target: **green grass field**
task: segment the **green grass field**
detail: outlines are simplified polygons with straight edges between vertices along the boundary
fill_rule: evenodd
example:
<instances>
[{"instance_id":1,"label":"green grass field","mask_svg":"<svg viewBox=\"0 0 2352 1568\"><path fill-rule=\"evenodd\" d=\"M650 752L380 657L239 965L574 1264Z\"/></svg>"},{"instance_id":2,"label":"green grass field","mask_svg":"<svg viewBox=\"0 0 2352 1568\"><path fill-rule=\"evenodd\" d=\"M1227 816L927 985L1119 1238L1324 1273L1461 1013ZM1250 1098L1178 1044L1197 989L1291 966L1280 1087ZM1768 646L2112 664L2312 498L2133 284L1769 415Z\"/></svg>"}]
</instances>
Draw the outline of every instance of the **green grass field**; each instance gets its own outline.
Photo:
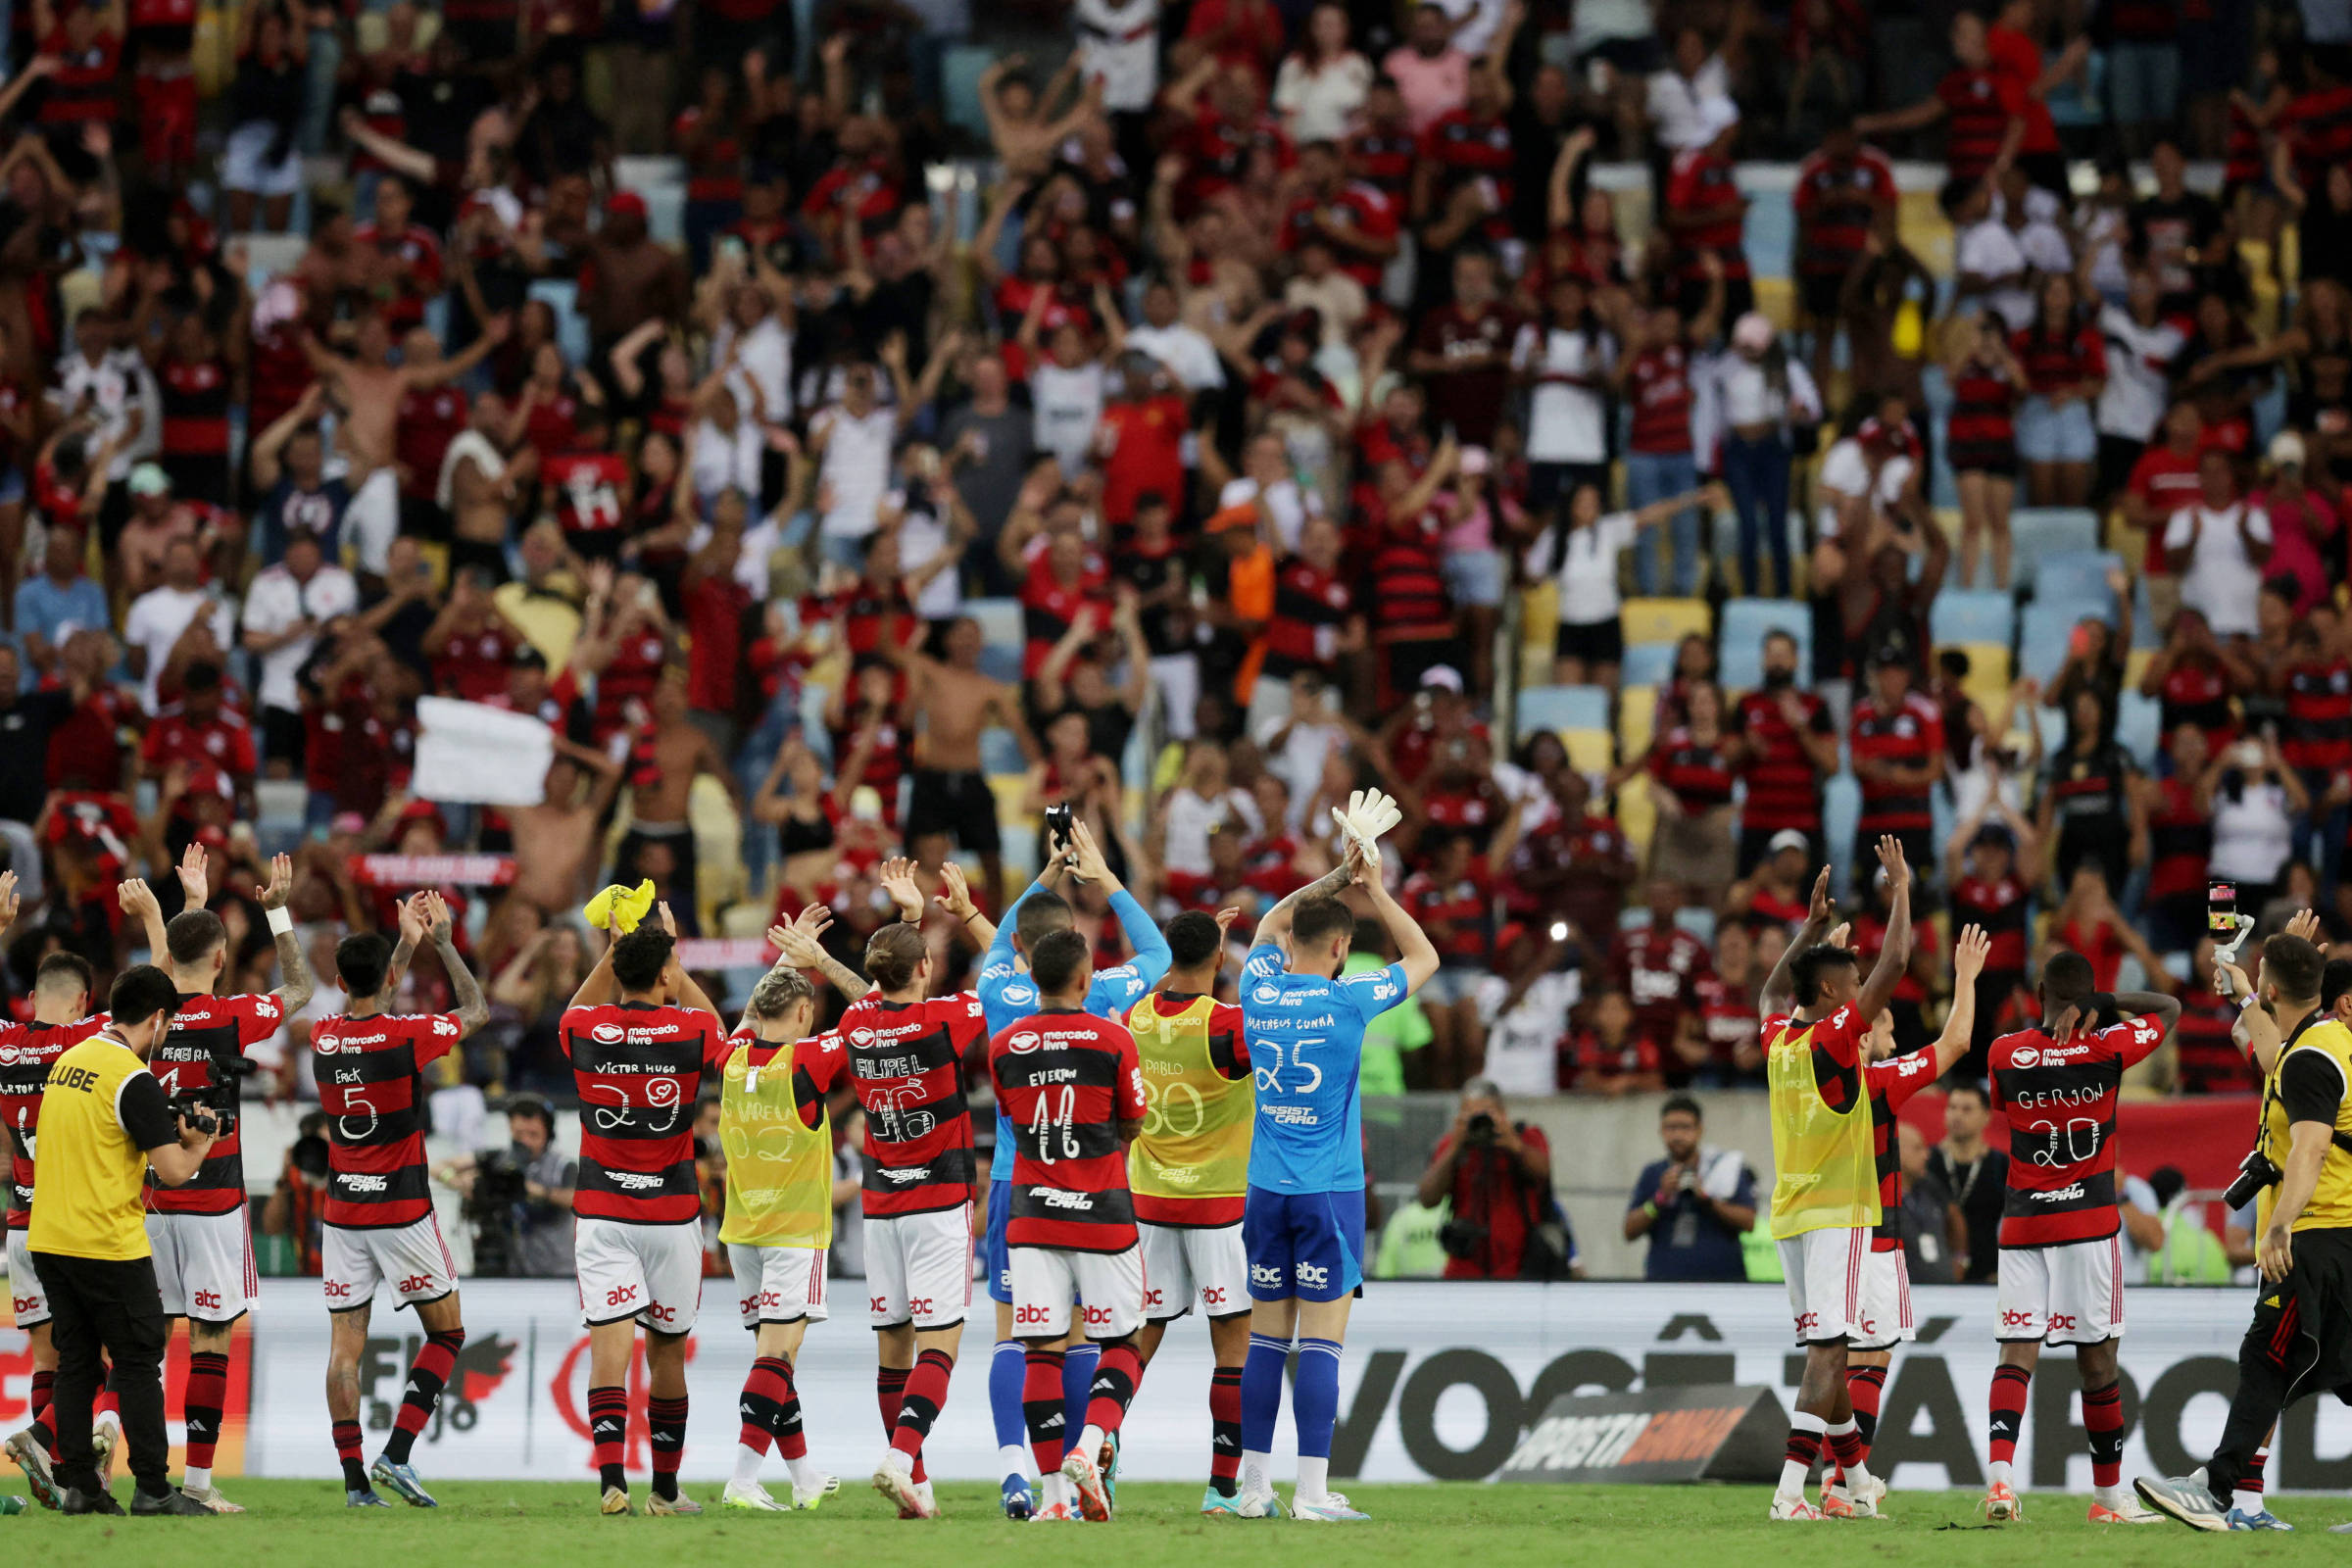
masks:
<instances>
[{"instance_id":1,"label":"green grass field","mask_svg":"<svg viewBox=\"0 0 2352 1568\"><path fill-rule=\"evenodd\" d=\"M0 1521L0 1562L154 1562L179 1568L249 1568L339 1562L562 1564L562 1568L650 1568L771 1550L811 1551L833 1564L906 1564L914 1536L930 1537L920 1560L966 1568L1035 1563L1036 1538L995 1515L993 1489L969 1484L941 1488L944 1518L927 1526L897 1521L858 1480L815 1514L767 1516L716 1512L716 1486L689 1486L713 1511L699 1519L599 1518L589 1485L441 1483L441 1509L347 1512L331 1483L228 1481L223 1489L253 1511L240 1517L178 1521L67 1519L41 1511ZM2029 1495L2025 1522L1993 1530L1977 1526L1973 1494L1897 1493L1885 1521L1778 1526L1766 1522L1766 1489L1421 1485L1349 1488L1350 1498L1375 1516L1371 1525L1344 1529L1350 1561L1416 1564L1474 1558L1481 1567L1709 1563L1819 1567L1826 1548L1847 1559L1933 1560L1937 1568L2089 1563L2170 1568L2246 1554L2265 1563L2341 1562L2347 1543L2323 1528L2352 1514L2341 1498L2280 1499L2278 1512L2303 1528L2295 1534L2212 1539L2171 1524L2127 1528L2087 1526L2084 1497ZM1115 1551L1114 1568L1254 1568L1269 1549L1301 1550L1295 1525L1201 1519L1197 1487L1136 1484L1122 1489L1123 1516L1087 1551Z\"/></svg>"}]
</instances>

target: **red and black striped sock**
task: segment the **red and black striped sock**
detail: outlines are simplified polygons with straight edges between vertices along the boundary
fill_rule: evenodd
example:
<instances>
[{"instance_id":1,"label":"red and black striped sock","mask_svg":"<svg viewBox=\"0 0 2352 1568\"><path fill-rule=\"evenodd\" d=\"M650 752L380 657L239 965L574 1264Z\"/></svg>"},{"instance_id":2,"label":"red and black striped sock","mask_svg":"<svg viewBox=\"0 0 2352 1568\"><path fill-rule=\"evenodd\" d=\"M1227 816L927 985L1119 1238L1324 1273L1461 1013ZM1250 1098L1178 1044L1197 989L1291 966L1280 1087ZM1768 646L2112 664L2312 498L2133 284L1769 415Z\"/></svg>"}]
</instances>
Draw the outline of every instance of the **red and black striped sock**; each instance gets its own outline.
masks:
<instances>
[{"instance_id":1,"label":"red and black striped sock","mask_svg":"<svg viewBox=\"0 0 2352 1568\"><path fill-rule=\"evenodd\" d=\"M765 1454L770 1446L787 1389L786 1363L779 1357L760 1357L755 1360L744 1384L739 1403L742 1419L739 1431L739 1443L757 1453Z\"/></svg>"},{"instance_id":2,"label":"red and black striped sock","mask_svg":"<svg viewBox=\"0 0 2352 1568\"><path fill-rule=\"evenodd\" d=\"M2100 1389L2084 1389L2082 1396L2084 1425L2092 1460L2094 1486L2105 1489L2121 1487L2120 1470L2125 1438L2125 1426L2121 1396L2121 1386L2119 1382Z\"/></svg>"},{"instance_id":3,"label":"red and black striped sock","mask_svg":"<svg viewBox=\"0 0 2352 1568\"><path fill-rule=\"evenodd\" d=\"M1241 1457L1242 1403L1241 1396L1242 1367L1219 1365L1212 1374L1209 1402L1212 1425L1212 1450L1209 1484L1222 1495L1234 1495Z\"/></svg>"},{"instance_id":4,"label":"red and black striped sock","mask_svg":"<svg viewBox=\"0 0 2352 1568\"><path fill-rule=\"evenodd\" d=\"M196 1351L190 1355L183 1399L187 1468L209 1471L213 1465L226 1396L228 1358L225 1353Z\"/></svg>"},{"instance_id":5,"label":"red and black striped sock","mask_svg":"<svg viewBox=\"0 0 2352 1568\"><path fill-rule=\"evenodd\" d=\"M1061 1350L1032 1347L1026 1350L1022 1407L1025 1427L1039 1474L1046 1477L1058 1473L1066 1446L1066 1403L1062 1380L1066 1355Z\"/></svg>"},{"instance_id":6,"label":"red and black striped sock","mask_svg":"<svg viewBox=\"0 0 2352 1568\"><path fill-rule=\"evenodd\" d=\"M652 1397L648 1398L648 1424L652 1462L652 1485L655 1495L664 1499L676 1499L678 1472L682 1461L688 1419L689 1399L682 1395L673 1398Z\"/></svg>"},{"instance_id":7,"label":"red and black striped sock","mask_svg":"<svg viewBox=\"0 0 2352 1568\"><path fill-rule=\"evenodd\" d=\"M1826 1433L1815 1417L1815 1425L1792 1425L1788 1432L1785 1453L1786 1465L1795 1467L1799 1473L1808 1472L1820 1453Z\"/></svg>"},{"instance_id":8,"label":"red and black striped sock","mask_svg":"<svg viewBox=\"0 0 2352 1568\"><path fill-rule=\"evenodd\" d=\"M55 1377L54 1371L35 1370L31 1375L29 1415L31 1431L46 1452L54 1453L56 1442L49 1418L49 1408L52 1401Z\"/></svg>"},{"instance_id":9,"label":"red and black striped sock","mask_svg":"<svg viewBox=\"0 0 2352 1568\"><path fill-rule=\"evenodd\" d=\"M453 1371L455 1361L466 1339L463 1328L430 1333L412 1365L393 1432L387 1438L383 1455L393 1464L408 1464L414 1442L429 1420Z\"/></svg>"},{"instance_id":10,"label":"red and black striped sock","mask_svg":"<svg viewBox=\"0 0 2352 1568\"><path fill-rule=\"evenodd\" d=\"M620 1386L596 1386L588 1391L588 1408L591 1430L593 1461L599 1469L601 1486L606 1489L626 1491L627 1484L623 1465L628 1417L626 1389Z\"/></svg>"},{"instance_id":11,"label":"red and black striped sock","mask_svg":"<svg viewBox=\"0 0 2352 1568\"><path fill-rule=\"evenodd\" d=\"M910 1369L882 1367L877 1369L877 1397L887 1438L895 1438L906 1387L911 1375ZM918 1483L927 1478L919 1451L915 1453L910 1475Z\"/></svg>"},{"instance_id":12,"label":"red and black striped sock","mask_svg":"<svg viewBox=\"0 0 2352 1568\"><path fill-rule=\"evenodd\" d=\"M772 1431L778 1455L788 1461L807 1458L808 1447L804 1430L802 1405L798 1397L794 1369L790 1361L779 1358L783 1395Z\"/></svg>"},{"instance_id":13,"label":"red and black striped sock","mask_svg":"<svg viewBox=\"0 0 2352 1568\"><path fill-rule=\"evenodd\" d=\"M954 1356L942 1348L922 1350L913 1369L908 1373L891 1446L909 1456L914 1480L923 1480L920 1458L922 1445L946 1400L954 1364Z\"/></svg>"},{"instance_id":14,"label":"red and black striped sock","mask_svg":"<svg viewBox=\"0 0 2352 1568\"><path fill-rule=\"evenodd\" d=\"M1142 1364L1133 1341L1127 1340L1102 1345L1090 1397L1087 1418L1088 1426L1100 1427L1106 1435L1117 1431L1134 1396L1142 1374Z\"/></svg>"},{"instance_id":15,"label":"red and black striped sock","mask_svg":"<svg viewBox=\"0 0 2352 1568\"><path fill-rule=\"evenodd\" d=\"M2235 1483L2235 1490L2261 1496L2265 1491L2265 1476L2269 1450L2267 1446L2257 1449L2247 1468Z\"/></svg>"},{"instance_id":16,"label":"red and black striped sock","mask_svg":"<svg viewBox=\"0 0 2352 1568\"><path fill-rule=\"evenodd\" d=\"M371 1491L363 1463L362 1429L357 1420L337 1420L332 1423L332 1437L348 1491Z\"/></svg>"},{"instance_id":17,"label":"red and black striped sock","mask_svg":"<svg viewBox=\"0 0 2352 1568\"><path fill-rule=\"evenodd\" d=\"M1875 1442L1875 1433L1889 1369L1883 1366L1866 1365L1850 1368L1848 1374L1849 1396L1854 1419L1861 1435L1866 1452Z\"/></svg>"},{"instance_id":18,"label":"red and black striped sock","mask_svg":"<svg viewBox=\"0 0 2352 1568\"><path fill-rule=\"evenodd\" d=\"M1992 1462L2005 1464L2013 1463L2028 1400L2032 1373L2024 1367L2001 1365L1996 1368L1991 1381L1989 1400L1989 1455Z\"/></svg>"}]
</instances>

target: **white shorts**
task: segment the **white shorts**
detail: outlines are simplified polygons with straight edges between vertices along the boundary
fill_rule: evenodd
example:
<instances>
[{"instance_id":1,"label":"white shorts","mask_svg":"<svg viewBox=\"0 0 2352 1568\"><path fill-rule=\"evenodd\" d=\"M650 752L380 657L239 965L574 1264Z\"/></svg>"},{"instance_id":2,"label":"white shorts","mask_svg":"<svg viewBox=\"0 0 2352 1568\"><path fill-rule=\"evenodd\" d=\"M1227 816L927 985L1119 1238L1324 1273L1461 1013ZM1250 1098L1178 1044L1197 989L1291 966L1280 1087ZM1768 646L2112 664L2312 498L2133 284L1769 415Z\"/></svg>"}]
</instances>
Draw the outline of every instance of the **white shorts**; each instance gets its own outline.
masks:
<instances>
[{"instance_id":1,"label":"white shorts","mask_svg":"<svg viewBox=\"0 0 2352 1568\"><path fill-rule=\"evenodd\" d=\"M379 1284L390 1284L400 1306L412 1306L445 1298L458 1288L456 1271L436 1217L429 1214L404 1226L373 1228L348 1228L325 1224L321 1229L322 1292L330 1313L349 1311L369 1306Z\"/></svg>"},{"instance_id":2,"label":"white shorts","mask_svg":"<svg viewBox=\"0 0 2352 1568\"><path fill-rule=\"evenodd\" d=\"M363 482L345 510L342 532L356 571L381 576L387 568L390 544L400 530L398 480L392 467L386 466L373 469Z\"/></svg>"},{"instance_id":3,"label":"white shorts","mask_svg":"<svg viewBox=\"0 0 2352 1568\"><path fill-rule=\"evenodd\" d=\"M10 1230L5 1240L15 1327L25 1330L49 1321L52 1314L43 1289L31 1261L27 1242L27 1231Z\"/></svg>"},{"instance_id":4,"label":"white shorts","mask_svg":"<svg viewBox=\"0 0 2352 1568\"><path fill-rule=\"evenodd\" d=\"M1133 1335L1142 1324L1148 1280L1141 1245L1112 1253L1014 1246L1010 1250L1013 1303L1013 1330L1016 1338L1056 1338L1067 1333L1073 1292L1079 1298L1085 1337L1091 1340L1117 1340Z\"/></svg>"},{"instance_id":5,"label":"white shorts","mask_svg":"<svg viewBox=\"0 0 2352 1568\"><path fill-rule=\"evenodd\" d=\"M727 1244L726 1250L734 1279L743 1326L755 1330L761 1324L826 1320L828 1313L824 1293L827 1259L826 1249Z\"/></svg>"},{"instance_id":6,"label":"white shorts","mask_svg":"<svg viewBox=\"0 0 2352 1568\"><path fill-rule=\"evenodd\" d=\"M292 196L302 188L304 165L296 143L289 137L286 157L273 164L267 156L276 136L276 126L258 122L235 126L225 141L220 179L224 189L269 197Z\"/></svg>"},{"instance_id":7,"label":"white shorts","mask_svg":"<svg viewBox=\"0 0 2352 1568\"><path fill-rule=\"evenodd\" d=\"M1142 1223L1138 1226L1144 1275L1148 1283L1143 1305L1149 1321L1166 1321L1192 1313L1197 1299L1211 1319L1249 1313L1251 1305L1248 1288L1248 1260L1240 1222L1213 1228L1180 1227Z\"/></svg>"},{"instance_id":8,"label":"white shorts","mask_svg":"<svg viewBox=\"0 0 2352 1568\"><path fill-rule=\"evenodd\" d=\"M1869 1350L1888 1349L1898 1343L1917 1339L1905 1252L1898 1247L1892 1250L1867 1252L1864 1259L1858 1316L1850 1325L1849 1348Z\"/></svg>"},{"instance_id":9,"label":"white shorts","mask_svg":"<svg viewBox=\"0 0 2352 1568\"><path fill-rule=\"evenodd\" d=\"M2052 1345L2097 1344L2123 1335L2125 1328L2124 1294L2119 1236L2038 1248L2001 1249L1998 1261L1996 1338L2003 1342L2042 1341Z\"/></svg>"},{"instance_id":10,"label":"white shorts","mask_svg":"<svg viewBox=\"0 0 2352 1568\"><path fill-rule=\"evenodd\" d=\"M1799 1345L1848 1340L1857 1333L1863 1311L1863 1280L1871 1250L1869 1228L1829 1228L1809 1231L1777 1241L1797 1337Z\"/></svg>"},{"instance_id":11,"label":"white shorts","mask_svg":"<svg viewBox=\"0 0 2352 1568\"><path fill-rule=\"evenodd\" d=\"M920 1330L952 1327L963 1321L969 1307L972 1286L971 1205L967 1202L952 1208L911 1214L865 1217L863 1229L870 1322L876 1329L911 1323Z\"/></svg>"},{"instance_id":12,"label":"white shorts","mask_svg":"<svg viewBox=\"0 0 2352 1568\"><path fill-rule=\"evenodd\" d=\"M575 1218L575 1270L584 1323L591 1326L632 1319L655 1332L677 1335L691 1331L699 1309L702 1256L700 1224L645 1225L586 1216Z\"/></svg>"},{"instance_id":13,"label":"white shorts","mask_svg":"<svg viewBox=\"0 0 2352 1568\"><path fill-rule=\"evenodd\" d=\"M241 1204L225 1214L149 1212L145 1219L164 1313L209 1323L230 1323L249 1312L258 1298L258 1273L246 1205Z\"/></svg>"}]
</instances>

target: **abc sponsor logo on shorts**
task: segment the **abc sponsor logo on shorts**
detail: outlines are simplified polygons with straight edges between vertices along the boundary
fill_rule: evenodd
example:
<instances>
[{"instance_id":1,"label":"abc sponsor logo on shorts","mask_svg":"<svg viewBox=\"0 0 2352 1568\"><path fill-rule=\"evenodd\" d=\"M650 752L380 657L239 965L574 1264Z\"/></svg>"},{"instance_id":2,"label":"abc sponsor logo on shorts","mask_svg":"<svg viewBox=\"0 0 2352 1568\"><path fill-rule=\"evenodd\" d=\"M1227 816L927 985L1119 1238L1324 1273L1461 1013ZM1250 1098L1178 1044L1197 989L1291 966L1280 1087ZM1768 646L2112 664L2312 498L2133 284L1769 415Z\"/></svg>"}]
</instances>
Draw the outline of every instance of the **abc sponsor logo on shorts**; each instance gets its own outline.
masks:
<instances>
[{"instance_id":1,"label":"abc sponsor logo on shorts","mask_svg":"<svg viewBox=\"0 0 2352 1568\"><path fill-rule=\"evenodd\" d=\"M640 1292L637 1286L621 1286L609 1290L606 1298L606 1306L618 1306L634 1302L638 1298Z\"/></svg>"},{"instance_id":2,"label":"abc sponsor logo on shorts","mask_svg":"<svg viewBox=\"0 0 2352 1568\"><path fill-rule=\"evenodd\" d=\"M1252 1265L1250 1271L1252 1284L1270 1288L1279 1288L1283 1282L1282 1271L1276 1267L1264 1265Z\"/></svg>"},{"instance_id":3,"label":"abc sponsor logo on shorts","mask_svg":"<svg viewBox=\"0 0 2352 1568\"><path fill-rule=\"evenodd\" d=\"M193 1305L198 1308L216 1310L221 1306L222 1300L220 1293L208 1290L200 1290L194 1293L192 1299Z\"/></svg>"},{"instance_id":4,"label":"abc sponsor logo on shorts","mask_svg":"<svg viewBox=\"0 0 2352 1568\"><path fill-rule=\"evenodd\" d=\"M14 1314L20 1318L38 1309L41 1304L39 1297L12 1297L12 1306Z\"/></svg>"},{"instance_id":5,"label":"abc sponsor logo on shorts","mask_svg":"<svg viewBox=\"0 0 2352 1568\"><path fill-rule=\"evenodd\" d=\"M1158 1289L1148 1289L1145 1295L1144 1303L1147 1310L1158 1308L1164 1304L1164 1293Z\"/></svg>"},{"instance_id":6,"label":"abc sponsor logo on shorts","mask_svg":"<svg viewBox=\"0 0 2352 1568\"><path fill-rule=\"evenodd\" d=\"M2001 1328L2032 1328L2036 1320L2036 1314L2030 1310L2001 1309L1999 1315Z\"/></svg>"},{"instance_id":7,"label":"abc sponsor logo on shorts","mask_svg":"<svg viewBox=\"0 0 2352 1568\"><path fill-rule=\"evenodd\" d=\"M1294 1266L1298 1282L1302 1288L1319 1289L1327 1287L1329 1283L1329 1270L1321 1265L1300 1261Z\"/></svg>"},{"instance_id":8,"label":"abc sponsor logo on shorts","mask_svg":"<svg viewBox=\"0 0 2352 1568\"><path fill-rule=\"evenodd\" d=\"M2052 1335L2075 1330L2078 1326L2078 1320L2074 1315L2053 1313L2046 1319L2045 1334Z\"/></svg>"},{"instance_id":9,"label":"abc sponsor logo on shorts","mask_svg":"<svg viewBox=\"0 0 2352 1568\"><path fill-rule=\"evenodd\" d=\"M1013 1318L1015 1324L1045 1325L1053 1321L1052 1309L1040 1305L1024 1304L1015 1307Z\"/></svg>"},{"instance_id":10,"label":"abc sponsor logo on shorts","mask_svg":"<svg viewBox=\"0 0 2352 1568\"><path fill-rule=\"evenodd\" d=\"M1821 1327L1821 1318L1818 1312L1807 1312L1796 1315L1794 1322L1796 1332L1800 1337L1817 1330Z\"/></svg>"},{"instance_id":11,"label":"abc sponsor logo on shorts","mask_svg":"<svg viewBox=\"0 0 2352 1568\"><path fill-rule=\"evenodd\" d=\"M655 1323L671 1324L677 1320L677 1310L673 1307L657 1302L649 1305L645 1315Z\"/></svg>"},{"instance_id":12,"label":"abc sponsor logo on shorts","mask_svg":"<svg viewBox=\"0 0 2352 1568\"><path fill-rule=\"evenodd\" d=\"M909 1298L907 1303L910 1314L917 1316L932 1315L936 1310L934 1300L928 1298Z\"/></svg>"},{"instance_id":13,"label":"abc sponsor logo on shorts","mask_svg":"<svg viewBox=\"0 0 2352 1568\"><path fill-rule=\"evenodd\" d=\"M869 1297L869 1310L872 1314L880 1315L888 1312L888 1302L887 1298L879 1296Z\"/></svg>"},{"instance_id":14,"label":"abc sponsor logo on shorts","mask_svg":"<svg viewBox=\"0 0 2352 1568\"><path fill-rule=\"evenodd\" d=\"M1112 1320L1112 1310L1106 1306L1082 1305L1084 1320L1088 1327L1108 1326Z\"/></svg>"},{"instance_id":15,"label":"abc sponsor logo on shorts","mask_svg":"<svg viewBox=\"0 0 2352 1568\"><path fill-rule=\"evenodd\" d=\"M330 1279L323 1282L323 1295L330 1299L349 1299L353 1294L353 1288L349 1283Z\"/></svg>"},{"instance_id":16,"label":"abc sponsor logo on shorts","mask_svg":"<svg viewBox=\"0 0 2352 1568\"><path fill-rule=\"evenodd\" d=\"M432 1289L438 1283L431 1275L413 1275L401 1278L396 1288L400 1294L411 1295Z\"/></svg>"},{"instance_id":17,"label":"abc sponsor logo on shorts","mask_svg":"<svg viewBox=\"0 0 2352 1568\"><path fill-rule=\"evenodd\" d=\"M1207 1286L1201 1289L1200 1295L1203 1304L1212 1309L1229 1303L1230 1292L1223 1287ZM1153 1293L1155 1298L1158 1293Z\"/></svg>"}]
</instances>

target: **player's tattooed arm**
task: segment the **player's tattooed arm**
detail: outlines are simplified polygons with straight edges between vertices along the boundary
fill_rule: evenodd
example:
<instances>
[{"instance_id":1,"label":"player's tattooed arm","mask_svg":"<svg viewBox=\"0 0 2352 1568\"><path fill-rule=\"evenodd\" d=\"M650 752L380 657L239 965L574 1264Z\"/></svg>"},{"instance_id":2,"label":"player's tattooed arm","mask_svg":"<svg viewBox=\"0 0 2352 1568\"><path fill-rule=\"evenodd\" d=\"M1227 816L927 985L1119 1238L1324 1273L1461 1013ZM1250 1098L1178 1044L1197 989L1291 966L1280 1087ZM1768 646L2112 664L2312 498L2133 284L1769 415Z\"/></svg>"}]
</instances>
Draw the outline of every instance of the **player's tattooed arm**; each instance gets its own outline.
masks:
<instances>
[{"instance_id":1,"label":"player's tattooed arm","mask_svg":"<svg viewBox=\"0 0 2352 1568\"><path fill-rule=\"evenodd\" d=\"M1253 939L1253 947L1275 942L1288 935L1296 907L1300 903L1313 898L1336 896L1352 882L1354 873L1352 860L1345 861L1322 877L1277 902L1261 918Z\"/></svg>"},{"instance_id":2,"label":"player's tattooed arm","mask_svg":"<svg viewBox=\"0 0 2352 1568\"><path fill-rule=\"evenodd\" d=\"M1820 942L1837 910L1829 893L1831 869L1825 866L1818 875L1811 894L1806 916L1798 930L1789 940L1766 980L1758 998L1760 1012L1766 1017L1785 1010L1792 1000L1791 962L1794 956Z\"/></svg>"},{"instance_id":3,"label":"player's tattooed arm","mask_svg":"<svg viewBox=\"0 0 2352 1568\"><path fill-rule=\"evenodd\" d=\"M443 898L436 892L429 891L417 896L425 902L419 912L425 920L426 932L442 964L452 990L456 1013L464 1039L488 1022L489 1008L481 988L455 946L453 920Z\"/></svg>"},{"instance_id":4,"label":"player's tattooed arm","mask_svg":"<svg viewBox=\"0 0 2352 1568\"><path fill-rule=\"evenodd\" d=\"M387 993L396 991L405 977L416 948L427 939L430 922L425 904L427 893L420 891L397 906L397 922L400 935L390 958L385 983Z\"/></svg>"},{"instance_id":5,"label":"player's tattooed arm","mask_svg":"<svg viewBox=\"0 0 2352 1568\"><path fill-rule=\"evenodd\" d=\"M160 911L160 905L153 891L143 879L129 878L118 885L118 903L122 912L139 920L150 950L150 961L159 965L168 964L166 926ZM12 882L14 873L8 873Z\"/></svg>"},{"instance_id":6,"label":"player's tattooed arm","mask_svg":"<svg viewBox=\"0 0 2352 1568\"><path fill-rule=\"evenodd\" d=\"M299 931L290 929L274 934L273 943L283 980L275 992L284 1014L291 1015L306 1007L316 990ZM291 856L280 854L271 858L268 884L256 889L256 897L267 911L284 908L294 885Z\"/></svg>"},{"instance_id":7,"label":"player's tattooed arm","mask_svg":"<svg viewBox=\"0 0 2352 1568\"><path fill-rule=\"evenodd\" d=\"M819 936L832 924L829 911L821 905L812 904L805 908L792 924L772 926L767 933L768 942L779 951L779 965L814 970L850 1001L863 996L872 988L869 981L836 958L820 945Z\"/></svg>"}]
</instances>

